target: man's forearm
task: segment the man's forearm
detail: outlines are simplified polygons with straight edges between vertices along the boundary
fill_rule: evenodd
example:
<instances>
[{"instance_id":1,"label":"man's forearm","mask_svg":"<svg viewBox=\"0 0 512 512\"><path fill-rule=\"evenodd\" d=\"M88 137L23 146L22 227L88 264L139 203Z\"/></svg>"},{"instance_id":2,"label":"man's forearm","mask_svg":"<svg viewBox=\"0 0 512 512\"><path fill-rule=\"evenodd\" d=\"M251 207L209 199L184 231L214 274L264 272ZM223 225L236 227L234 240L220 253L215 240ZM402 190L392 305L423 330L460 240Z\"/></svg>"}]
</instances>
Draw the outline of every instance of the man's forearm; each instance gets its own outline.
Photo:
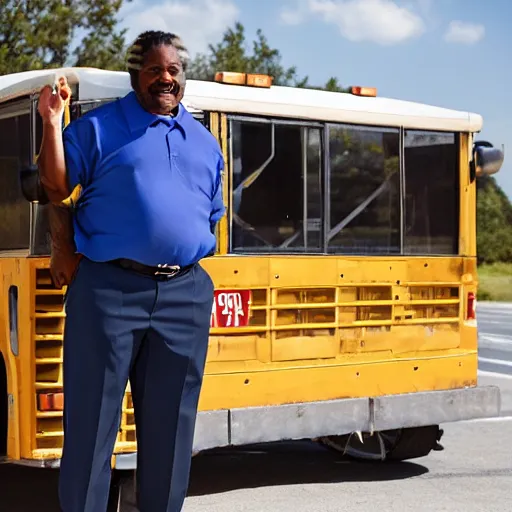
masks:
<instances>
[{"instance_id":1,"label":"man's forearm","mask_svg":"<svg viewBox=\"0 0 512 512\"><path fill-rule=\"evenodd\" d=\"M52 244L52 251L58 251L75 252L74 234L72 221L71 212L68 208L53 204L49 204L49 221Z\"/></svg>"},{"instance_id":2,"label":"man's forearm","mask_svg":"<svg viewBox=\"0 0 512 512\"><path fill-rule=\"evenodd\" d=\"M50 201L57 205L69 196L69 192L67 182L63 140L60 123L43 123L43 131L42 142L37 162L39 170L41 182Z\"/></svg>"},{"instance_id":3,"label":"man's forearm","mask_svg":"<svg viewBox=\"0 0 512 512\"><path fill-rule=\"evenodd\" d=\"M49 207L49 215L51 239L51 250L50 269L53 281L56 287L60 289L70 284L75 276L81 256L76 253L76 246L74 242L72 218L71 211L67 208L62 206L51 204Z\"/></svg>"}]
</instances>

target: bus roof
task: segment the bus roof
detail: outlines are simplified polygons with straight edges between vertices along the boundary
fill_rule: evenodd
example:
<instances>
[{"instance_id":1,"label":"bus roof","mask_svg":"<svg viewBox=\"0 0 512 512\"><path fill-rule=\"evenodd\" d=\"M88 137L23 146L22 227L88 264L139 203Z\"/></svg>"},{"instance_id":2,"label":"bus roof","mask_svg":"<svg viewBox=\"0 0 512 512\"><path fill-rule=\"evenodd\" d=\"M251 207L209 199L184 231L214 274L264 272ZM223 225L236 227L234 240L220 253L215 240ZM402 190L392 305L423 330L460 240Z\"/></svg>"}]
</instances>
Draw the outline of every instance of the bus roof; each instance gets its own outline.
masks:
<instances>
[{"instance_id":1,"label":"bus roof","mask_svg":"<svg viewBox=\"0 0 512 512\"><path fill-rule=\"evenodd\" d=\"M346 93L338 93L309 89L273 86L269 88L263 88L231 85L204 81L188 80L183 104L191 111L215 111L241 115L254 115L295 119L306 121L324 121L430 130L465 132L479 132L482 127L482 117L478 114L441 108L413 102L377 97L361 97ZM25 72L0 76L0 102L36 93L46 84L52 84L56 76L66 76L70 85L78 84L78 100L110 99L125 96L131 89L128 72L102 70L91 68L61 68Z\"/></svg>"}]
</instances>

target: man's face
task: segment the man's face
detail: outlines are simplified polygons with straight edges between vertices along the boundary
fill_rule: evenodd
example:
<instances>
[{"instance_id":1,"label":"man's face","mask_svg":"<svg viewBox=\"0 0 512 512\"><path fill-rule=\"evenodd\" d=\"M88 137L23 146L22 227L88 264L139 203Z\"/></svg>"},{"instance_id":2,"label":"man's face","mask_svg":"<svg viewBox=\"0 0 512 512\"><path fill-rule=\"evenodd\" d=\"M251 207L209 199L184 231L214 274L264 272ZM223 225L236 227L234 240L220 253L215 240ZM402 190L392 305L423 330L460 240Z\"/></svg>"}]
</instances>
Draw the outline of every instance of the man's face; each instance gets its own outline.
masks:
<instances>
[{"instance_id":1,"label":"man's face","mask_svg":"<svg viewBox=\"0 0 512 512\"><path fill-rule=\"evenodd\" d=\"M146 110L154 114L167 115L171 113L174 108L176 108L183 97L185 88L185 77L182 65L177 50L172 46L162 45L150 49L145 56L142 66L139 72L139 77L137 94L142 105Z\"/></svg>"}]
</instances>

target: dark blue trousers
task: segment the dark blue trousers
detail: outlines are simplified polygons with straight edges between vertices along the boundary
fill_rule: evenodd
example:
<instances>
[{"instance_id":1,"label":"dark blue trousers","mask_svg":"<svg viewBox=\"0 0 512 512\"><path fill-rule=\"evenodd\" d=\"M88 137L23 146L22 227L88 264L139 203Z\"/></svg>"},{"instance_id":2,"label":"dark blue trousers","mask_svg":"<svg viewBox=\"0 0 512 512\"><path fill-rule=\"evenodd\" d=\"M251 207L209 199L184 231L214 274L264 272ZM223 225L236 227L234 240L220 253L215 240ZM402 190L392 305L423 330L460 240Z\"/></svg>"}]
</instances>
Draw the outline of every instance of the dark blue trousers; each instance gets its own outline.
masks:
<instances>
[{"instance_id":1,"label":"dark blue trousers","mask_svg":"<svg viewBox=\"0 0 512 512\"><path fill-rule=\"evenodd\" d=\"M197 265L183 275L164 281L159 281L104 263L96 263L83 259L76 276L68 291L64 340L64 446L60 472L59 495L63 512L105 512L107 505L111 475L111 457L119 427L123 395L129 379L134 403L138 448L137 459L137 485L140 512L179 512L182 508L188 486L195 421L207 349L213 294L213 283L206 271Z\"/></svg>"}]
</instances>

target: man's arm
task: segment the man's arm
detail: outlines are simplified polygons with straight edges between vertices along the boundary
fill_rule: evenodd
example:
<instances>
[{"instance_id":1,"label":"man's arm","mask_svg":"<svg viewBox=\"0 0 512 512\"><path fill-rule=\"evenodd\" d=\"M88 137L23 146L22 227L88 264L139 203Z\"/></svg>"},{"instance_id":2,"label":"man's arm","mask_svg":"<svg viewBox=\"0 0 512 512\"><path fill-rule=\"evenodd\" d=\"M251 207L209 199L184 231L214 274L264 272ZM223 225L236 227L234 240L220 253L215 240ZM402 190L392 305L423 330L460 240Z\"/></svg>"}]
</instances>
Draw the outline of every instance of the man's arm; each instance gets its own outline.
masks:
<instances>
[{"instance_id":1,"label":"man's arm","mask_svg":"<svg viewBox=\"0 0 512 512\"><path fill-rule=\"evenodd\" d=\"M52 247L56 249L66 248L71 247L74 253L75 247L71 213L68 208L61 206L51 204L53 205L49 205L49 218Z\"/></svg>"},{"instance_id":2,"label":"man's arm","mask_svg":"<svg viewBox=\"0 0 512 512\"><path fill-rule=\"evenodd\" d=\"M52 94L52 89L48 86L43 88L40 94L38 108L43 124L42 142L37 162L40 174L40 178L50 201L55 204L59 204L68 197L70 192L68 188L62 131L62 118L65 107L71 96L70 89L65 78L59 80L56 94Z\"/></svg>"},{"instance_id":3,"label":"man's arm","mask_svg":"<svg viewBox=\"0 0 512 512\"><path fill-rule=\"evenodd\" d=\"M38 109L43 125L42 141L37 163L38 165L41 183L51 203L49 207L49 220L51 240L51 254L50 269L54 283L59 288L70 284L75 274L80 258L76 253L71 212L63 203L70 194L68 182L62 127L62 121L64 110L71 96L71 91L64 77L59 79L54 95L51 87L44 87L40 93Z\"/></svg>"},{"instance_id":4,"label":"man's arm","mask_svg":"<svg viewBox=\"0 0 512 512\"><path fill-rule=\"evenodd\" d=\"M59 204L68 197L69 193L66 178L66 172L63 143L62 138L62 130L60 125L55 125L50 122L48 123L43 122L43 132L41 148L37 162L39 170L41 182L50 201L55 204Z\"/></svg>"},{"instance_id":5,"label":"man's arm","mask_svg":"<svg viewBox=\"0 0 512 512\"><path fill-rule=\"evenodd\" d=\"M80 258L76 253L72 220L71 211L66 207L54 204L49 204L49 220L51 240L51 256L50 269L55 285L59 288L70 284L75 274Z\"/></svg>"}]
</instances>

